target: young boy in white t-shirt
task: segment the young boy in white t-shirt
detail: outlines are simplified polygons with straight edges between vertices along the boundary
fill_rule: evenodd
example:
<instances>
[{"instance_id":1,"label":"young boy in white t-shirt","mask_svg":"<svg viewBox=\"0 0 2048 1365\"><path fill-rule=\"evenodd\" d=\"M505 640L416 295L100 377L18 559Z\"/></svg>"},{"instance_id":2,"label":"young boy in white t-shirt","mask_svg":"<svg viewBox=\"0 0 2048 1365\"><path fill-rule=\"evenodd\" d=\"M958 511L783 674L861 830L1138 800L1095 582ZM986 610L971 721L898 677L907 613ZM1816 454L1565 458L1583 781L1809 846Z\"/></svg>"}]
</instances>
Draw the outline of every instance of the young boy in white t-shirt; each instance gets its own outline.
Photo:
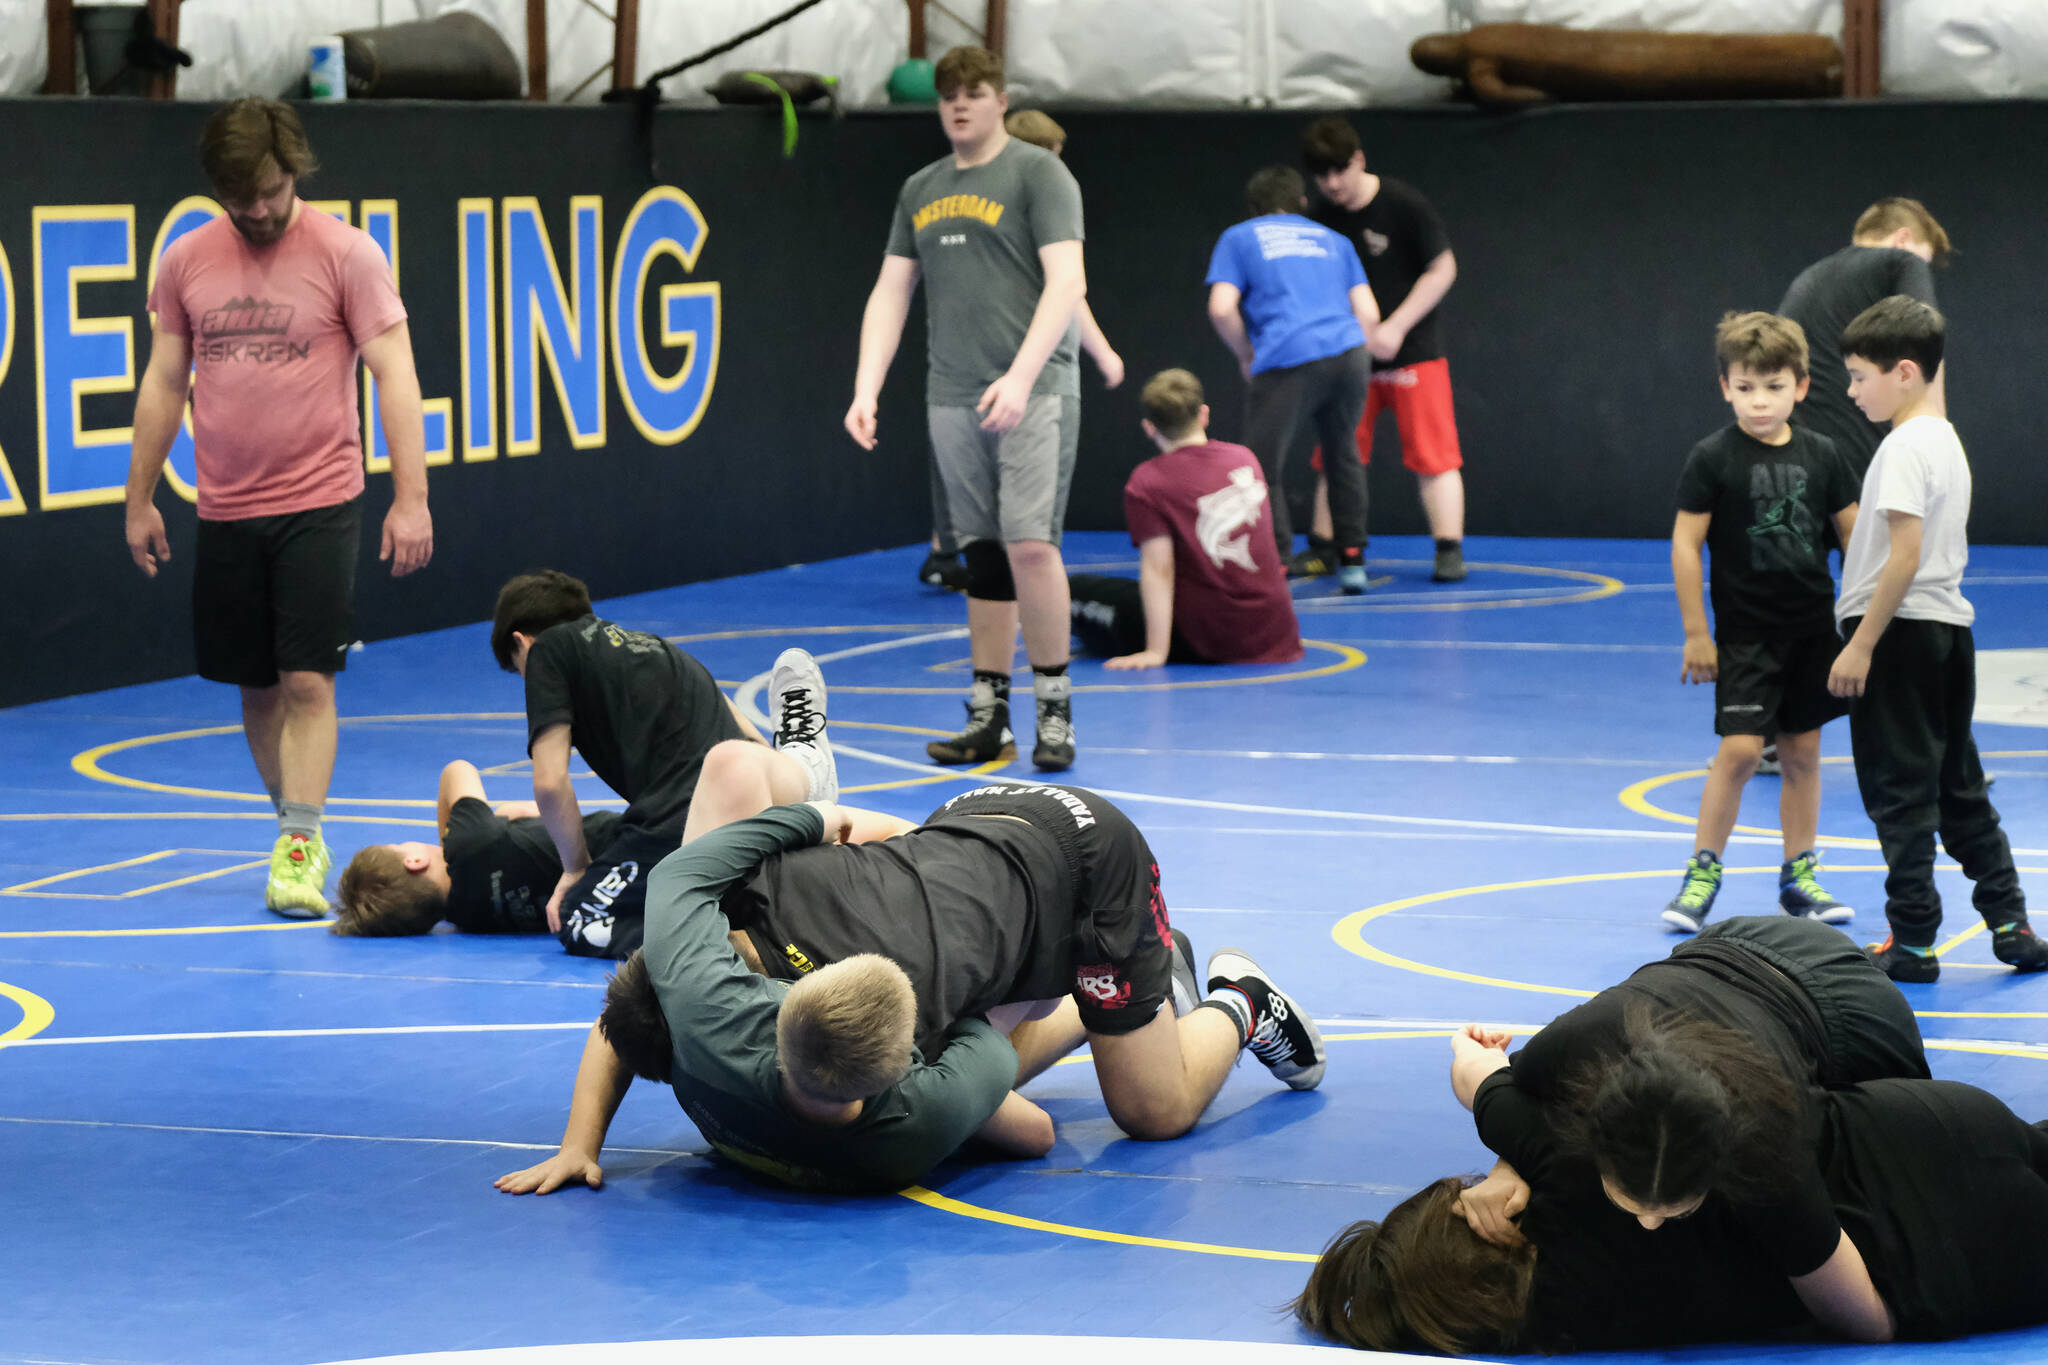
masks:
<instances>
[{"instance_id":1,"label":"young boy in white t-shirt","mask_svg":"<svg viewBox=\"0 0 2048 1365\"><path fill-rule=\"evenodd\" d=\"M1829 691L1853 699L1850 723L1858 784L1886 860L1888 939L1868 951L1895 982L1933 982L1940 973L1933 943L1943 915L1933 878L1934 834L1974 884L1973 904L1993 933L1994 956L2025 973L2048 968L2048 946L2031 929L2008 842L1992 805L1971 729L1975 687L1972 607L1959 590L1968 555L1966 525L1973 485L1963 447L1930 394L1943 356L1945 323L1936 308L1897 294L1860 313L1841 337L1850 396L1872 421L1892 423L1865 476L1856 526L1846 550L1836 618L1846 642L1829 673Z\"/></svg>"}]
</instances>

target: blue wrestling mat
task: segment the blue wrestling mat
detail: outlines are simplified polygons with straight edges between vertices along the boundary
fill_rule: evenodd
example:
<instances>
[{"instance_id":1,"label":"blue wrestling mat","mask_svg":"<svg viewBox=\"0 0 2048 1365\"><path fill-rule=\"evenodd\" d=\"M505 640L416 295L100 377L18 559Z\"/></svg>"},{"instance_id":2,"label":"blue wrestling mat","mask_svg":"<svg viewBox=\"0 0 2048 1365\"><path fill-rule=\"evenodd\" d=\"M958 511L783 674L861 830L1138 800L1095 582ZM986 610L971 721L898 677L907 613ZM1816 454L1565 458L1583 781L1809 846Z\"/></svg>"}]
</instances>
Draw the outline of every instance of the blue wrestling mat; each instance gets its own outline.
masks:
<instances>
[{"instance_id":1,"label":"blue wrestling mat","mask_svg":"<svg viewBox=\"0 0 2048 1365\"><path fill-rule=\"evenodd\" d=\"M264 912L261 886L275 823L243 745L233 691L190 678L0 711L0 1118L11 1264L0 1294L0 1360L292 1365L443 1351L491 1362L815 1359L879 1348L901 1361L1090 1359L1285 1362L1314 1354L1284 1309L1327 1237L1438 1177L1491 1164L1447 1085L1449 1031L1470 1020L1526 1031L1672 946L1656 914L1678 885L1712 737L1710 690L1678 683L1681 640L1664 542L1471 540L1464 584L1430 584L1427 541L1384 538L1365 599L1299 586L1307 658L1293 665L1108 674L1093 660L1074 667L1080 760L1067 778L1123 805L1158 852L1168 906L1198 951L1245 946L1323 1022L1331 1057L1322 1089L1296 1095L1245 1063L1193 1135L1170 1144L1124 1141L1108 1120L1085 1058L1056 1067L1027 1090L1057 1121L1059 1145L1044 1161L948 1165L901 1195L847 1200L778 1193L713 1162L665 1089L637 1086L612 1129L604 1188L514 1199L490 1182L553 1151L606 966L566 957L549 938L344 939ZM778 650L799 643L824 661L846 800L916 819L987 773L1030 777L1029 763L935 770L922 745L958 725L969 670L960 600L914 584L919 547L599 603L602 614L676 640L748 705ZM494 800L528 797L521 692L477 626L370 645L340 680L341 747L325 831L340 863L362 842L431 837L435 775L449 758L475 761ZM2025 882L2048 884L2048 550L1977 547L1964 588L1979 610L1980 744ZM2017 978L1994 962L1959 873L1943 864L1948 911L1939 984L1909 988L1941 1075L1988 1087L2029 1119L2048 1116L2048 976ZM1882 872L1838 724L1825 731L1824 883L1858 910L1858 938L1882 937ZM1777 780L1751 782L1717 914L1774 910ZM2044 1330L1926 1347L1691 1350L1684 1359L1997 1360L2048 1359ZM1069 565L1136 574L1122 536L1071 536Z\"/></svg>"}]
</instances>

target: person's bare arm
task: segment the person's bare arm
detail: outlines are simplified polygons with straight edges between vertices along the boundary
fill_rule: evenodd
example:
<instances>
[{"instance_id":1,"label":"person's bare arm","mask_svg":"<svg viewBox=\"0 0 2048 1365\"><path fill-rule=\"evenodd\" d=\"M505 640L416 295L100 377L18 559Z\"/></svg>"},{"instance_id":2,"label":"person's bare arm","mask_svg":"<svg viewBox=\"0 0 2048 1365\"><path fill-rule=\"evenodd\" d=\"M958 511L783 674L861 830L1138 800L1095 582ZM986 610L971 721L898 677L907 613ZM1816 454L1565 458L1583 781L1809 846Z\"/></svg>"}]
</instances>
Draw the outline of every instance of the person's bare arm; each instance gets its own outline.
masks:
<instances>
[{"instance_id":1,"label":"person's bare arm","mask_svg":"<svg viewBox=\"0 0 2048 1365\"><path fill-rule=\"evenodd\" d=\"M1858 1342L1877 1343L1891 1341L1896 1331L1890 1310L1872 1281L1861 1253L1845 1230L1834 1253L1819 1269L1807 1275L1792 1278L1791 1285L1815 1320L1826 1330Z\"/></svg>"},{"instance_id":2,"label":"person's bare arm","mask_svg":"<svg viewBox=\"0 0 2048 1365\"><path fill-rule=\"evenodd\" d=\"M1859 504L1853 502L1833 515L1840 547L1845 555L1859 514Z\"/></svg>"},{"instance_id":3,"label":"person's bare arm","mask_svg":"<svg viewBox=\"0 0 2048 1365\"><path fill-rule=\"evenodd\" d=\"M154 494L171 447L182 421L190 385L192 354L189 338L153 327L151 354L138 389L132 422L131 459L125 494L125 539L135 565L148 577L154 577L160 564L171 558L167 535L161 512L154 506Z\"/></svg>"},{"instance_id":4,"label":"person's bare arm","mask_svg":"<svg viewBox=\"0 0 2048 1365\"><path fill-rule=\"evenodd\" d=\"M1146 540L1140 547L1140 592L1146 621L1146 645L1142 651L1105 660L1105 668L1118 671L1157 667L1166 663L1171 647L1174 595L1174 549L1170 536L1160 535Z\"/></svg>"},{"instance_id":5,"label":"person's bare arm","mask_svg":"<svg viewBox=\"0 0 2048 1365\"><path fill-rule=\"evenodd\" d=\"M1079 239L1048 244L1037 249L1045 281L1027 332L1007 372L986 388L975 407L983 414L982 429L997 432L1011 431L1020 421L1040 373L1064 337L1087 293L1082 244Z\"/></svg>"},{"instance_id":6,"label":"person's bare arm","mask_svg":"<svg viewBox=\"0 0 2048 1365\"><path fill-rule=\"evenodd\" d=\"M1922 517L1913 514L1889 510L1885 512L1890 534L1890 552L1880 573L1869 604L1857 630L1838 655L1828 677L1828 690L1837 697L1858 697L1864 693L1874 647L1903 602L1919 566L1922 546Z\"/></svg>"},{"instance_id":7,"label":"person's bare arm","mask_svg":"<svg viewBox=\"0 0 2048 1365\"><path fill-rule=\"evenodd\" d=\"M1043 1108L1012 1090L1004 1099L994 1114L976 1131L975 1136L1008 1156L1026 1159L1042 1158L1052 1149L1055 1138L1052 1120Z\"/></svg>"},{"instance_id":8,"label":"person's bare arm","mask_svg":"<svg viewBox=\"0 0 2048 1365\"><path fill-rule=\"evenodd\" d=\"M1225 282L1217 282L1211 286L1208 303L1208 314L1213 328L1237 361L1242 375L1248 377L1255 357L1240 311L1242 293L1236 286Z\"/></svg>"},{"instance_id":9,"label":"person's bare arm","mask_svg":"<svg viewBox=\"0 0 2048 1365\"><path fill-rule=\"evenodd\" d=\"M1077 305L1076 318L1079 328L1081 347L1096 364L1108 389L1116 389L1125 377L1125 365L1119 354L1112 348L1085 298Z\"/></svg>"},{"instance_id":10,"label":"person's bare arm","mask_svg":"<svg viewBox=\"0 0 2048 1365\"><path fill-rule=\"evenodd\" d=\"M1505 1049L1509 1040L1504 1035L1490 1034L1476 1026L1468 1026L1452 1037L1453 1058L1451 1080L1455 1096L1467 1111L1471 1112L1478 1087L1489 1075L1510 1065Z\"/></svg>"},{"instance_id":11,"label":"person's bare arm","mask_svg":"<svg viewBox=\"0 0 2048 1365\"><path fill-rule=\"evenodd\" d=\"M1404 299L1385 318L1379 331L1369 334L1374 355L1381 360L1391 360L1397 355L1408 334L1439 305L1455 281L1457 273L1455 257L1448 247L1430 262Z\"/></svg>"},{"instance_id":12,"label":"person's bare arm","mask_svg":"<svg viewBox=\"0 0 2048 1365\"><path fill-rule=\"evenodd\" d=\"M436 827L440 837L445 840L452 808L456 802L466 797L486 799L479 769L467 761L455 760L444 766L438 783Z\"/></svg>"},{"instance_id":13,"label":"person's bare arm","mask_svg":"<svg viewBox=\"0 0 2048 1365\"><path fill-rule=\"evenodd\" d=\"M1676 517L1671 543L1671 567L1683 625L1684 641L1681 682L1704 683L1715 681L1718 671L1717 647L1707 619L1701 554L1711 521L1711 514L1680 511Z\"/></svg>"},{"instance_id":14,"label":"person's bare arm","mask_svg":"<svg viewBox=\"0 0 2048 1365\"><path fill-rule=\"evenodd\" d=\"M854 397L842 424L858 445L867 450L875 449L879 393L902 337L902 332L921 273L917 261L908 257L887 254L865 307L862 322Z\"/></svg>"},{"instance_id":15,"label":"person's bare arm","mask_svg":"<svg viewBox=\"0 0 2048 1365\"><path fill-rule=\"evenodd\" d=\"M579 1066L568 1120L558 1153L539 1164L498 1177L494 1184L501 1192L547 1194L579 1178L592 1189L600 1188L604 1177L598 1159L610 1125L634 1078L611 1047L599 1024L593 1024Z\"/></svg>"},{"instance_id":16,"label":"person's bare arm","mask_svg":"<svg viewBox=\"0 0 2048 1365\"><path fill-rule=\"evenodd\" d=\"M589 867L589 855L583 833L580 809L569 773L569 762L572 745L571 726L559 723L544 729L531 746L532 776L535 802L561 859L562 873L547 905L547 918L551 931L560 931L560 907L564 894Z\"/></svg>"},{"instance_id":17,"label":"person's bare arm","mask_svg":"<svg viewBox=\"0 0 2048 1365\"><path fill-rule=\"evenodd\" d=\"M379 558L391 562L393 577L401 577L427 565L433 552L431 517L429 513L423 430L423 407L407 322L401 321L364 344L360 355L377 384L379 417L389 455L394 501L383 526Z\"/></svg>"},{"instance_id":18,"label":"person's bare arm","mask_svg":"<svg viewBox=\"0 0 2048 1365\"><path fill-rule=\"evenodd\" d=\"M1383 324L1376 299L1367 283L1351 286L1347 294L1348 303L1365 337L1369 354L1379 355ZM1390 358L1398 349L1398 343L1383 358Z\"/></svg>"}]
</instances>

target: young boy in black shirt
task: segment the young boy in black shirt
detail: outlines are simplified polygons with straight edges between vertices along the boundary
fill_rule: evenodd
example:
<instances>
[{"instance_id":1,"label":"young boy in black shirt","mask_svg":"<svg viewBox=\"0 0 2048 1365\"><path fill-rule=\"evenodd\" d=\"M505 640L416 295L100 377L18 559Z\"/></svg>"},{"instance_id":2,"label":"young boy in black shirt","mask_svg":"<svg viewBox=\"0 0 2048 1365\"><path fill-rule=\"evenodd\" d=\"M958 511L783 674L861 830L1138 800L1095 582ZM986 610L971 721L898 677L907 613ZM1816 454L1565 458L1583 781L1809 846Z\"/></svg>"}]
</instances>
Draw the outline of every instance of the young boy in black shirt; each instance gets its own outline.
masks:
<instances>
[{"instance_id":1,"label":"young boy in black shirt","mask_svg":"<svg viewBox=\"0 0 2048 1365\"><path fill-rule=\"evenodd\" d=\"M1706 920L1720 887L1723 851L1737 819L1743 786L1758 767L1766 738L1775 732L1783 775L1780 814L1784 853L1778 901L1785 912L1839 924L1854 913L1816 883L1820 726L1847 710L1827 689L1827 674L1837 649L1825 527L1830 519L1846 545L1857 514L1854 477L1829 439L1787 421L1809 386L1807 346L1798 324L1772 314L1727 314L1715 333L1721 388L1738 420L1695 446L1680 477L1670 557L1685 634L1681 681L1715 684L1715 731L1722 738L1702 793L1695 854L1661 918L1678 931L1695 933ZM1711 553L1714 624L1710 633L1702 593L1701 547Z\"/></svg>"},{"instance_id":2,"label":"young boy in black shirt","mask_svg":"<svg viewBox=\"0 0 2048 1365\"><path fill-rule=\"evenodd\" d=\"M445 919L468 933L539 933L548 929L544 906L561 877L562 865L553 841L532 802L487 803L480 773L474 765L459 759L443 767L439 782L436 843L413 841L371 845L356 853L340 877L333 933L354 936L424 935ZM621 821L618 812L598 811L581 816L586 847L601 851L609 844Z\"/></svg>"},{"instance_id":3,"label":"young boy in black shirt","mask_svg":"<svg viewBox=\"0 0 2048 1365\"><path fill-rule=\"evenodd\" d=\"M641 943L647 873L679 845L703 758L721 740L761 738L698 661L657 636L628 629L594 615L586 585L566 574L550 570L517 576L501 589L494 613L491 645L499 666L524 678L535 803L560 857L562 872L545 906L547 923L572 954L625 958ZM802 651L790 651L779 661L773 688L795 757L823 739L823 690L814 665L792 684L783 663ZM595 857L586 841L568 765L572 745L595 775L629 803L611 842ZM785 692L798 698L792 707L781 706ZM813 792L817 800L837 793Z\"/></svg>"}]
</instances>

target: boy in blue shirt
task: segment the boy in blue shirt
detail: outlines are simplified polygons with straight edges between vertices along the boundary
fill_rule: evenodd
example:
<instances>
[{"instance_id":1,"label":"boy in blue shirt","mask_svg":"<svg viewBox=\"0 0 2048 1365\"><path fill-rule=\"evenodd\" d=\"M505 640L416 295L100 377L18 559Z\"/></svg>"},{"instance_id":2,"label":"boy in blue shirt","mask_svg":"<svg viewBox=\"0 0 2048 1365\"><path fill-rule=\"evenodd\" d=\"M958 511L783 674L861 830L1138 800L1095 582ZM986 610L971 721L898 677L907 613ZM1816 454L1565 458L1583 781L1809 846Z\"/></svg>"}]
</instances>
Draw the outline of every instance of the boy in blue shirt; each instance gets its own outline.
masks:
<instances>
[{"instance_id":1,"label":"boy in blue shirt","mask_svg":"<svg viewBox=\"0 0 2048 1365\"><path fill-rule=\"evenodd\" d=\"M1954 427L1941 415L1937 394L1945 343L1945 320L1931 304L1897 294L1866 308L1843 332L1841 346L1850 397L1871 421L1891 424L1864 477L1861 498L1870 511L1845 541L1841 594L1834 611L1844 642L1827 679L1831 693L1852 700L1850 727L1859 789L1885 855L1888 937L1869 951L1895 982L1935 982L1940 972L1934 944L1943 914L1933 875L1935 834L1974 885L1973 904L1991 932L1993 955L2022 973L2048 969L2048 946L2031 930L2012 854L1992 803L1971 729L1975 698L1973 608L1959 589L1968 556L1966 525L1972 493L1971 471Z\"/></svg>"},{"instance_id":2,"label":"boy in blue shirt","mask_svg":"<svg viewBox=\"0 0 2048 1365\"><path fill-rule=\"evenodd\" d=\"M1257 172L1246 186L1247 205L1253 217L1226 230L1215 247L1207 277L1211 322L1249 380L1245 442L1264 462L1270 487L1274 534L1283 558L1293 557L1293 535L1285 491L1285 465L1304 425L1311 425L1323 450L1346 449L1364 409L1371 375L1367 339L1380 317L1357 254L1343 237L1303 216L1307 190L1298 172L1278 165ZM1326 472L1342 590L1353 595L1365 592L1366 486L1362 466L1337 459ZM1290 577L1307 571L1290 561Z\"/></svg>"},{"instance_id":3,"label":"boy in blue shirt","mask_svg":"<svg viewBox=\"0 0 2048 1365\"><path fill-rule=\"evenodd\" d=\"M1836 924L1854 915L1815 881L1820 781L1819 727L1847 709L1828 692L1827 673L1836 651L1826 529L1830 519L1845 545L1856 518L1856 486L1845 462L1829 438L1788 422L1795 406L1809 391L1808 347L1797 322L1753 311L1725 316L1715 334L1721 389L1738 420L1695 446L1681 474L1670 557L1685 634L1682 681L1715 684L1715 729L1721 740L1701 797L1696 847L1679 891L1661 914L1679 932L1696 932L1706 920L1720 886L1723 851L1737 819L1742 789L1761 761L1766 736L1775 734L1783 778L1779 812L1785 850L1778 901L1786 912ZM1702 598L1701 547L1711 553L1714 624L1710 634Z\"/></svg>"}]
</instances>

